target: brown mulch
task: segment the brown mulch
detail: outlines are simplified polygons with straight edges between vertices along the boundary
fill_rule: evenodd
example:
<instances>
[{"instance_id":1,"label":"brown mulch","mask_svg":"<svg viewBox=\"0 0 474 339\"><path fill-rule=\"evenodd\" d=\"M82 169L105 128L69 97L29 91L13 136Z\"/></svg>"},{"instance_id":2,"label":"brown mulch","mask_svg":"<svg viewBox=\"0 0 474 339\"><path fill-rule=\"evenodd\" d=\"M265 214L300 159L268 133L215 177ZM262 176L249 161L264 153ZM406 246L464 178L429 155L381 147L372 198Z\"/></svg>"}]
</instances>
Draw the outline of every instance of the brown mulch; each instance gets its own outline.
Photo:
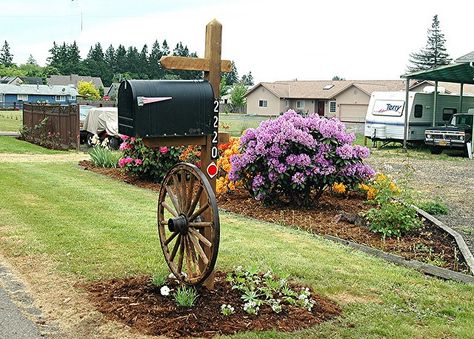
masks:
<instances>
[{"instance_id":1,"label":"brown mulch","mask_svg":"<svg viewBox=\"0 0 474 339\"><path fill-rule=\"evenodd\" d=\"M166 297L160 294L160 288L151 284L150 277L145 276L97 282L84 286L90 293L90 298L100 311L112 320L123 322L141 333L152 335L163 335L171 337L211 337L217 335L228 335L244 331L257 331L274 330L288 332L304 329L334 318L340 314L341 310L336 304L311 292L311 297L316 303L311 311L285 304L282 312L278 314L274 313L268 305L260 306L260 313L256 316L248 315L242 308L243 302L236 290L232 290L230 283L225 280L226 273L216 271L215 289L211 291L203 287L198 290L199 297L194 307L188 308L177 306L171 295ZM220 313L221 304L229 304L234 307L235 313L229 316L225 316ZM171 281L166 285L176 290L177 284Z\"/></svg>"},{"instance_id":2,"label":"brown mulch","mask_svg":"<svg viewBox=\"0 0 474 339\"><path fill-rule=\"evenodd\" d=\"M346 196L337 196L330 194L324 194L321 198L319 204L311 209L297 209L283 206L278 208L265 207L254 199L245 190L238 190L218 197L219 208L257 219L302 229L321 235L330 235L399 255L405 258L417 260L464 273L469 271L455 242L448 234L426 221L421 229L412 231L401 238L389 238L383 239L380 235L370 231L357 216L359 212L367 210L373 206L367 204L364 198L356 195ZM156 183L145 182L127 175L118 169L96 168L88 161L81 161L79 164L86 169L144 188L159 191L160 185Z\"/></svg>"}]
</instances>

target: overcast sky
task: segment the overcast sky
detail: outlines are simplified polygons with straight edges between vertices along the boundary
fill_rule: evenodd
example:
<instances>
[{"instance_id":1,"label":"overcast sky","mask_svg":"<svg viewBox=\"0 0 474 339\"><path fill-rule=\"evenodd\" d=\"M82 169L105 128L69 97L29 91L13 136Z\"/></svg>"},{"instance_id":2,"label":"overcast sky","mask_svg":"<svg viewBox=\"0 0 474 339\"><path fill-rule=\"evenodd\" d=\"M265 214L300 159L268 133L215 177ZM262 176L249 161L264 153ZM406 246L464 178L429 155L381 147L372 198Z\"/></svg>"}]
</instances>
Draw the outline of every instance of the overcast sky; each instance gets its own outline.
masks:
<instances>
[{"instance_id":1,"label":"overcast sky","mask_svg":"<svg viewBox=\"0 0 474 339\"><path fill-rule=\"evenodd\" d=\"M330 79L336 75L349 79L397 79L405 71L409 53L424 47L433 15L438 14L442 31L445 35L447 50L454 59L474 50L472 39L472 16L474 12L474 1L402 0L380 1L358 0L335 0L317 1L291 0L287 1L269 0L176 0L170 1L147 0L0 0L0 40L8 40L16 64L25 63L30 53L43 66L54 41L71 43L76 40L84 58L92 44L100 42L105 50L112 43L116 48L120 43L126 46L134 45L140 50L145 43L150 47L155 39L166 39L172 49L179 40L202 57L204 49L205 25L215 17L223 26L222 58L234 60L240 75L251 71L256 82L297 79L302 80Z\"/></svg>"}]
</instances>

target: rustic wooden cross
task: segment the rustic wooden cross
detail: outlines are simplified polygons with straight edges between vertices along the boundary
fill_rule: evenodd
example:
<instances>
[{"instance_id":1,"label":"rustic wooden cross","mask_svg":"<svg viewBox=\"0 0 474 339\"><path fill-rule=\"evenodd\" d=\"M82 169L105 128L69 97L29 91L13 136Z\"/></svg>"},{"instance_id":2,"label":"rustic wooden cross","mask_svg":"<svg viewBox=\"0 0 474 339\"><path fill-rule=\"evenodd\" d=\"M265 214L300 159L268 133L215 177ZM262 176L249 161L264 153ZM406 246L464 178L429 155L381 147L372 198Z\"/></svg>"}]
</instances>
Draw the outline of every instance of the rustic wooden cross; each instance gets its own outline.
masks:
<instances>
[{"instance_id":1,"label":"rustic wooden cross","mask_svg":"<svg viewBox=\"0 0 474 339\"><path fill-rule=\"evenodd\" d=\"M180 70L203 71L205 79L209 81L213 89L215 101L219 102L220 92L220 88L221 72L230 72L232 67L231 61L227 60L221 60L222 30L222 25L215 19L206 25L205 49L205 54L204 58L193 58L173 56L165 56L161 58L160 63L165 69ZM217 143L212 140L213 136L209 135L204 137L196 137L192 140L184 138L179 138L180 140L173 139L175 144L193 144L201 146L201 168L204 172L215 158L217 158ZM212 289L214 285L214 271L203 285ZM210 176L209 179L212 188L216 193L216 176ZM201 206L207 203L204 196L201 200ZM204 236L209 239L211 236L204 231ZM210 213L204 214L204 218L210 218ZM165 140L155 140L162 144Z\"/></svg>"}]
</instances>

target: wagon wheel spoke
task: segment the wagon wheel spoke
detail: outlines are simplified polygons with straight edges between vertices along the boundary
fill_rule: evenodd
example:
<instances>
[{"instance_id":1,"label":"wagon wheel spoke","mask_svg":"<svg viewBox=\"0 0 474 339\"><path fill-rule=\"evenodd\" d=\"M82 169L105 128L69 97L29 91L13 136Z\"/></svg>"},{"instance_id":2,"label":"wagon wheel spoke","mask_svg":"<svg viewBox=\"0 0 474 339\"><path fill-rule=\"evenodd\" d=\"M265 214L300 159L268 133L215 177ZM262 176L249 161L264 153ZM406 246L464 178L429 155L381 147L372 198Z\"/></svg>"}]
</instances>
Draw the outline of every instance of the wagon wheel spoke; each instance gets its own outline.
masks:
<instances>
[{"instance_id":1,"label":"wagon wheel spoke","mask_svg":"<svg viewBox=\"0 0 474 339\"><path fill-rule=\"evenodd\" d=\"M204 264L207 265L209 261L204 251L194 236L190 235L189 234L189 239L190 239L194 248L194 249L200 257ZM199 266L198 264L197 266Z\"/></svg>"},{"instance_id":2,"label":"wagon wheel spoke","mask_svg":"<svg viewBox=\"0 0 474 339\"><path fill-rule=\"evenodd\" d=\"M198 255L194 246L194 245L191 240L191 236L188 234L187 240L189 248L190 249L192 262L194 267L194 271L196 272L196 276L198 276L201 274L200 263L199 265Z\"/></svg>"},{"instance_id":3,"label":"wagon wheel spoke","mask_svg":"<svg viewBox=\"0 0 474 339\"><path fill-rule=\"evenodd\" d=\"M186 196L187 197L185 206L184 207L184 212L188 213L189 210L192 202L193 193L194 189L195 176L192 174L190 174L189 177L189 181L187 185Z\"/></svg>"},{"instance_id":4,"label":"wagon wheel spoke","mask_svg":"<svg viewBox=\"0 0 474 339\"><path fill-rule=\"evenodd\" d=\"M199 228L211 227L212 226L212 222L190 222L189 225L190 227Z\"/></svg>"},{"instance_id":5,"label":"wagon wheel spoke","mask_svg":"<svg viewBox=\"0 0 474 339\"><path fill-rule=\"evenodd\" d=\"M178 268L178 273L181 274L182 270L184 255L185 246L184 241L184 237L180 237L179 258L178 256L178 265L177 270Z\"/></svg>"},{"instance_id":6,"label":"wagon wheel spoke","mask_svg":"<svg viewBox=\"0 0 474 339\"><path fill-rule=\"evenodd\" d=\"M161 201L161 205L170 213L175 217L178 217L178 215L177 211L175 211L165 202L167 201L163 201L162 203Z\"/></svg>"},{"instance_id":7,"label":"wagon wheel spoke","mask_svg":"<svg viewBox=\"0 0 474 339\"><path fill-rule=\"evenodd\" d=\"M184 202L186 199L185 195L185 191L183 185L184 184L183 175L182 171L173 174L173 181L176 188L178 199L179 212L183 212L184 210Z\"/></svg>"},{"instance_id":8,"label":"wagon wheel spoke","mask_svg":"<svg viewBox=\"0 0 474 339\"><path fill-rule=\"evenodd\" d=\"M166 245L167 245L179 234L178 232L174 232L164 243Z\"/></svg>"},{"instance_id":9,"label":"wagon wheel spoke","mask_svg":"<svg viewBox=\"0 0 474 339\"><path fill-rule=\"evenodd\" d=\"M184 237L184 243L186 248L185 253L186 251L186 265L188 276L191 278L193 278L194 274L193 275L192 264L191 250L190 247L189 242L188 242L186 237Z\"/></svg>"},{"instance_id":10,"label":"wagon wheel spoke","mask_svg":"<svg viewBox=\"0 0 474 339\"><path fill-rule=\"evenodd\" d=\"M189 218L189 222L193 221L195 219L199 216L205 211L209 208L209 203L206 203L205 205L201 207Z\"/></svg>"},{"instance_id":11,"label":"wagon wheel spoke","mask_svg":"<svg viewBox=\"0 0 474 339\"><path fill-rule=\"evenodd\" d=\"M172 251L170 257L170 261L174 261L174 259L179 248L181 243L181 235L180 233L175 243Z\"/></svg>"},{"instance_id":12,"label":"wagon wheel spoke","mask_svg":"<svg viewBox=\"0 0 474 339\"><path fill-rule=\"evenodd\" d=\"M193 235L201 241L205 246L210 247L212 246L211 242L200 233L197 231L191 228L189 230L192 235Z\"/></svg>"},{"instance_id":13,"label":"wagon wheel spoke","mask_svg":"<svg viewBox=\"0 0 474 339\"><path fill-rule=\"evenodd\" d=\"M176 196L169 185L165 185L165 188L175 209L178 213L181 212L180 210L178 201Z\"/></svg>"},{"instance_id":14,"label":"wagon wheel spoke","mask_svg":"<svg viewBox=\"0 0 474 339\"><path fill-rule=\"evenodd\" d=\"M192 214L194 211L199 201L204 188L203 187L201 184L198 188L198 190L191 203L191 205L187 212L187 214L188 216Z\"/></svg>"}]
</instances>

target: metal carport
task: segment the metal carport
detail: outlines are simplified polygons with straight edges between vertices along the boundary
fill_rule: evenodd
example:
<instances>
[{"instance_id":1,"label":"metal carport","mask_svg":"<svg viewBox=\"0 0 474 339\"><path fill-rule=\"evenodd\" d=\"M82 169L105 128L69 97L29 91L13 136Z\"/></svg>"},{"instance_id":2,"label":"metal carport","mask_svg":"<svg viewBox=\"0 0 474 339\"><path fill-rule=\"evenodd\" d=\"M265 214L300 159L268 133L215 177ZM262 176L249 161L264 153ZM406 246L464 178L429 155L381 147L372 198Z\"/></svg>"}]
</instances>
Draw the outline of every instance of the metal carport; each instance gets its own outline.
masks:
<instances>
[{"instance_id":1,"label":"metal carport","mask_svg":"<svg viewBox=\"0 0 474 339\"><path fill-rule=\"evenodd\" d=\"M462 111L463 93L463 88L464 84L474 84L474 51L473 51L455 60L455 63L424 71L420 71L403 75L400 77L406 79L406 101L408 104L409 96L410 80L428 80L435 82L434 102L433 105L436 111L437 100L438 84L439 80L443 82L460 83L460 96L459 111ZM405 119L404 130L405 128L403 147L406 148L406 144L407 142L409 125L408 118L408 111L405 115ZM474 153L474 142L471 142L472 153ZM474 137L474 123L472 134ZM433 117L433 127L435 123L435 121Z\"/></svg>"}]
</instances>

